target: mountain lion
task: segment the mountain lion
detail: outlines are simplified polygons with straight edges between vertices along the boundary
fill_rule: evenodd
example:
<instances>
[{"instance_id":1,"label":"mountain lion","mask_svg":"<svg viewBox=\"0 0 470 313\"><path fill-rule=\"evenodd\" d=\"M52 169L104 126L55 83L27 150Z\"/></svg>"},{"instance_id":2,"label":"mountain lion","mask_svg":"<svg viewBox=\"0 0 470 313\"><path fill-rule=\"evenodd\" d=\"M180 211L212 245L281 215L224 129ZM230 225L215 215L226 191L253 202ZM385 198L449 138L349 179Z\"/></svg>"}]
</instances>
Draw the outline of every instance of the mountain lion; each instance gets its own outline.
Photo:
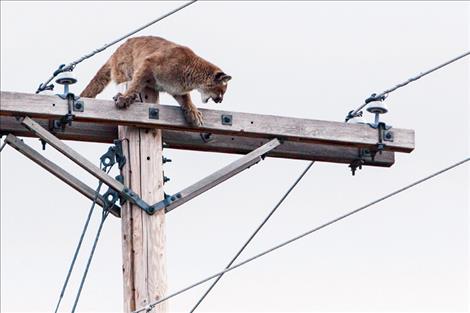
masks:
<instances>
[{"instance_id":1,"label":"mountain lion","mask_svg":"<svg viewBox=\"0 0 470 313\"><path fill-rule=\"evenodd\" d=\"M136 100L138 94L146 87L150 87L159 92L166 92L172 95L181 107L187 122L194 126L202 126L203 118L201 113L192 102L189 92L195 89L199 91L203 102L207 103L210 98L217 103L221 103L227 88L227 82L232 78L218 67L196 55L192 50L159 37L149 36L142 36L129 39L117 49L108 61L104 64L84 90L80 96L94 98L108 85L111 80L118 84L125 82L129 82L127 91L123 94L119 93L113 98L117 107L121 109L126 108Z\"/></svg>"}]
</instances>

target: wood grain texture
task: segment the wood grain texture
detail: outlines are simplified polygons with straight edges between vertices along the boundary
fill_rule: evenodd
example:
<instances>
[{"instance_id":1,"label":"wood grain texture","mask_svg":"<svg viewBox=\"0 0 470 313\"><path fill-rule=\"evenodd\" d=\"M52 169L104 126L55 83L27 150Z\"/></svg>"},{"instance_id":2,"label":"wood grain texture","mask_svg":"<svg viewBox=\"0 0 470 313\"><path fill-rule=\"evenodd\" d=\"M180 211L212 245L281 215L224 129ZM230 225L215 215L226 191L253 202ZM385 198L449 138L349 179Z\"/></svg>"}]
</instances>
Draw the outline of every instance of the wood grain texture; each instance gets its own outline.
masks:
<instances>
[{"instance_id":1,"label":"wood grain texture","mask_svg":"<svg viewBox=\"0 0 470 313\"><path fill-rule=\"evenodd\" d=\"M113 143L113 140L118 138L118 126L93 123L81 122L73 122L72 126L68 126L63 130L60 129L51 131L49 128L49 120L36 118L34 120L44 128L49 130L58 138L62 140L68 140L89 142L102 143ZM19 137L37 137L35 134L25 128L15 117L7 116L0 116L0 134L3 135L12 134Z\"/></svg>"},{"instance_id":2,"label":"wood grain texture","mask_svg":"<svg viewBox=\"0 0 470 313\"><path fill-rule=\"evenodd\" d=\"M200 109L204 116L205 125L201 128L190 127L186 122L179 107L147 103L131 105L127 110L117 110L112 101L83 98L85 105L85 112L74 112L77 121L102 123L116 125L129 125L143 127L153 127L194 132L205 132L226 135L236 135L244 137L278 139L286 141L296 141L320 143L327 143L333 145L350 146L372 148L377 142L377 131L366 125L353 124L306 119L214 110ZM0 115L8 115L12 116L25 115L43 118L57 118L67 113L67 102L56 96L50 96L2 91ZM389 151L404 152L411 152L414 148L414 130L393 129L394 141L388 142L385 149ZM159 109L159 119L149 119L149 110L152 106ZM232 125L222 125L222 115L232 115Z\"/></svg>"},{"instance_id":3,"label":"wood grain texture","mask_svg":"<svg viewBox=\"0 0 470 313\"><path fill-rule=\"evenodd\" d=\"M127 202L121 206L121 225L122 253L123 259L122 263L123 279L123 302L124 312L130 312L136 309L134 291L135 293L134 273L134 269L133 226L132 228L134 211L137 212L131 203ZM125 138L128 140L123 141L123 152L127 160L121 172L124 179L124 184L132 188L136 193L140 193L140 181L139 179L136 185L135 178L131 180L131 175L133 172L131 169L131 165L136 164L136 160L132 160L131 156L136 154L130 152L136 149L133 145L131 148L131 139L134 143L139 138L134 138L133 134L128 131L128 127L119 127L119 138L121 139Z\"/></svg>"},{"instance_id":4,"label":"wood grain texture","mask_svg":"<svg viewBox=\"0 0 470 313\"><path fill-rule=\"evenodd\" d=\"M64 143L41 126L29 117L25 117L21 123L39 137L45 141L78 165L84 169L110 187L114 189L119 192L123 191L125 187L124 185L107 174L94 164L80 154Z\"/></svg>"},{"instance_id":5,"label":"wood grain texture","mask_svg":"<svg viewBox=\"0 0 470 313\"><path fill-rule=\"evenodd\" d=\"M183 131L163 130L164 148L200 151L239 154L246 154L269 141L269 139L212 134L209 142L203 141L199 133ZM267 157L273 157L328 162L349 164L359 156L359 148L355 147L333 145L292 141L284 141L284 143L268 153ZM61 139L94 142L110 143L117 138L117 126L104 124L77 122L73 122L72 126L55 132L54 135ZM0 133L5 134L11 133L17 136L23 136L30 137L35 135L22 126L13 116L0 116ZM373 160L369 157L365 159L365 165L387 167L394 165L394 152L385 151ZM43 127L48 128L48 120L34 119Z\"/></svg>"},{"instance_id":6,"label":"wood grain texture","mask_svg":"<svg viewBox=\"0 0 470 313\"><path fill-rule=\"evenodd\" d=\"M165 295L167 287L166 282L165 235L165 215L163 210L150 216L136 206L126 203L122 209L122 234L124 298L124 311L129 312L146 305L159 299ZM146 129L124 126L119 126L119 138L123 140L123 150L128 161L123 169L124 183L141 196L143 200L149 203L154 203L163 199L162 152L162 144L161 131L154 129ZM167 303L155 307L151 312L167 312ZM147 89L145 94L150 101L158 101L156 95Z\"/></svg>"}]
</instances>

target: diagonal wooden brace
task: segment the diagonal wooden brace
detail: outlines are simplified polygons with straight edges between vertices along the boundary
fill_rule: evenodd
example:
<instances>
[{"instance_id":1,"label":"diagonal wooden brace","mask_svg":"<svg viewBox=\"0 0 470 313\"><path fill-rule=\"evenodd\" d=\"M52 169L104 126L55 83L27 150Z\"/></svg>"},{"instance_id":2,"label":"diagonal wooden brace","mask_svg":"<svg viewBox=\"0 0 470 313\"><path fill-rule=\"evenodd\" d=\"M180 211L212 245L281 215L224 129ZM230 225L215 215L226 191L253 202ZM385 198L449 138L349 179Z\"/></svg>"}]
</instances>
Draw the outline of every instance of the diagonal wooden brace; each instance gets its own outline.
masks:
<instances>
[{"instance_id":1,"label":"diagonal wooden brace","mask_svg":"<svg viewBox=\"0 0 470 313\"><path fill-rule=\"evenodd\" d=\"M84 169L108 186L116 191L127 200L131 202L150 214L155 212L152 206L149 205L144 201L135 193L129 188L107 174L80 154L68 146L32 119L26 116L20 122L37 136L42 139Z\"/></svg>"},{"instance_id":2,"label":"diagonal wooden brace","mask_svg":"<svg viewBox=\"0 0 470 313\"><path fill-rule=\"evenodd\" d=\"M5 142L18 151L54 175L79 192L91 200L96 199L97 204L104 208L107 204L104 198L94 190L84 183L51 161L46 158L12 134L10 134L5 138ZM120 217L120 209L117 205L110 208L110 213L117 217Z\"/></svg>"},{"instance_id":3,"label":"diagonal wooden brace","mask_svg":"<svg viewBox=\"0 0 470 313\"><path fill-rule=\"evenodd\" d=\"M257 163L263 159L265 154L277 147L281 144L278 139L274 139L228 165L192 185L177 193L153 205L155 211L165 208L166 213L208 190Z\"/></svg>"}]
</instances>

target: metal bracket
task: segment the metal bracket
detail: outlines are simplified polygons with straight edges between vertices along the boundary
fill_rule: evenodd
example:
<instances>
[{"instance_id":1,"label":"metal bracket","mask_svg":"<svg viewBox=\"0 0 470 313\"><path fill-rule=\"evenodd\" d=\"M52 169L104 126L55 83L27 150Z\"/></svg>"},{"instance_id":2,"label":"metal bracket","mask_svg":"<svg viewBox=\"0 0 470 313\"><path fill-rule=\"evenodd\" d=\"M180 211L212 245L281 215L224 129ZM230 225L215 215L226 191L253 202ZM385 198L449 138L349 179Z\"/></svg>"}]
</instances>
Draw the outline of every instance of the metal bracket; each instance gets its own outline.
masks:
<instances>
[{"instance_id":1,"label":"metal bracket","mask_svg":"<svg viewBox=\"0 0 470 313\"><path fill-rule=\"evenodd\" d=\"M381 122L377 124L378 134L378 142L376 146L377 147L377 151L381 154L382 152L385 148L384 137L385 139L385 132L387 131L388 137L392 136L393 139L393 133L387 130L390 129L391 127L382 122Z\"/></svg>"},{"instance_id":2,"label":"metal bracket","mask_svg":"<svg viewBox=\"0 0 470 313\"><path fill-rule=\"evenodd\" d=\"M165 205L163 206L167 207L171 204L177 200L182 198L181 193L177 193L177 194L171 196L166 194L165 197L166 198L162 201L161 202Z\"/></svg>"},{"instance_id":3,"label":"metal bracket","mask_svg":"<svg viewBox=\"0 0 470 313\"><path fill-rule=\"evenodd\" d=\"M109 147L107 152L100 157L100 160L102 164L106 167L107 167L114 165L117 161L120 171L126 163L126 159L123 153L122 148L122 140L114 140L114 146Z\"/></svg>"},{"instance_id":4,"label":"metal bracket","mask_svg":"<svg viewBox=\"0 0 470 313\"><path fill-rule=\"evenodd\" d=\"M58 120L54 120L50 126L51 131L58 129L64 130L67 124L70 127L75 116L72 112L84 112L85 105L83 101L79 100L79 97L77 97L72 93L68 93L63 95L56 95L67 101L68 106L68 110L67 114L62 117Z\"/></svg>"},{"instance_id":5,"label":"metal bracket","mask_svg":"<svg viewBox=\"0 0 470 313\"><path fill-rule=\"evenodd\" d=\"M113 189L112 188L108 188L108 190L102 196L107 210L113 207L118 199L120 200L121 206L125 201L125 200L121 198L119 193ZM115 177L116 180L121 182L122 184L123 182L123 176L119 175Z\"/></svg>"},{"instance_id":6,"label":"metal bracket","mask_svg":"<svg viewBox=\"0 0 470 313\"><path fill-rule=\"evenodd\" d=\"M386 145L385 142L393 142L394 138L394 134L392 130L391 131L392 126L388 125L387 126L384 122L380 122L376 124L367 124L371 127L378 130L378 141L374 150L372 150L361 148L359 150L359 157L351 162L349 166L351 169L352 175L354 176L357 169L362 169L362 167L365 163L364 158L369 156L373 161L377 152L380 154L384 151Z\"/></svg>"},{"instance_id":7,"label":"metal bracket","mask_svg":"<svg viewBox=\"0 0 470 313\"><path fill-rule=\"evenodd\" d=\"M134 192L130 189L126 187L126 188L123 189L121 195L122 193L123 197L130 201L145 211L146 213L151 214L155 213L156 211L154 207L149 205L143 200Z\"/></svg>"},{"instance_id":8,"label":"metal bracket","mask_svg":"<svg viewBox=\"0 0 470 313\"><path fill-rule=\"evenodd\" d=\"M394 141L394 134L392 130L392 126L388 125L383 122L379 122L378 124L367 124L371 127L378 130L378 142L376 146L376 152L382 153L382 152L385 148L385 141L392 142Z\"/></svg>"},{"instance_id":9,"label":"metal bracket","mask_svg":"<svg viewBox=\"0 0 470 313\"><path fill-rule=\"evenodd\" d=\"M374 159L375 155L375 153L371 153L370 149L364 148L359 148L359 151L358 158L352 161L349 166L351 170L353 176L355 176L357 169L361 170L363 165L365 164L365 158L369 158Z\"/></svg>"}]
</instances>

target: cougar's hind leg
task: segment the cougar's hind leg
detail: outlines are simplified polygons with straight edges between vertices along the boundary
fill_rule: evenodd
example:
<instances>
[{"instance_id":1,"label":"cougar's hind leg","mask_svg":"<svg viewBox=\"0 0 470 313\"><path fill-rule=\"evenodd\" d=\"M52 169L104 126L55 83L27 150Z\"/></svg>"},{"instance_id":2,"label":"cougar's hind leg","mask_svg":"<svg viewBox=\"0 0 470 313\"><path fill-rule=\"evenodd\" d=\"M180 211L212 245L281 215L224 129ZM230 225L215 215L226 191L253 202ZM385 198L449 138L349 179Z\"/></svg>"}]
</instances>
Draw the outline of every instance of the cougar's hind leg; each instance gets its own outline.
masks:
<instances>
[{"instance_id":1,"label":"cougar's hind leg","mask_svg":"<svg viewBox=\"0 0 470 313\"><path fill-rule=\"evenodd\" d=\"M173 96L179 104L181 106L184 116L186 120L190 125L199 127L203 125L203 118L202 114L196 107L192 102L189 94L185 94L183 95L173 95Z\"/></svg>"}]
</instances>

